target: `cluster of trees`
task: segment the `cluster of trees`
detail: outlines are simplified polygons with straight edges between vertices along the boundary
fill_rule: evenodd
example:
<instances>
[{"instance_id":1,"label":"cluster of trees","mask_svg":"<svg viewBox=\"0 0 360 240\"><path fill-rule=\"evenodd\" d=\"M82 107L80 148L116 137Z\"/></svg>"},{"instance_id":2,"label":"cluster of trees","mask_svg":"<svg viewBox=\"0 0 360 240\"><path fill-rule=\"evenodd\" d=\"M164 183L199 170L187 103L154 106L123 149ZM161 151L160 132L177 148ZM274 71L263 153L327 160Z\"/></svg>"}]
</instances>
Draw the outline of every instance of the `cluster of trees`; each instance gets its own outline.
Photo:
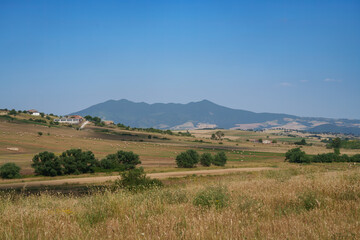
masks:
<instances>
[{"instance_id":1,"label":"cluster of trees","mask_svg":"<svg viewBox=\"0 0 360 240\"><path fill-rule=\"evenodd\" d=\"M211 139L214 140L221 140L225 135L222 131L218 131L216 132L211 135Z\"/></svg>"},{"instance_id":2,"label":"cluster of trees","mask_svg":"<svg viewBox=\"0 0 360 240\"><path fill-rule=\"evenodd\" d=\"M100 126L102 127L106 125L104 124L106 123L102 122L101 118L97 117L93 117L89 115L88 115L84 117L87 121L93 122L95 125L96 126Z\"/></svg>"},{"instance_id":3,"label":"cluster of trees","mask_svg":"<svg viewBox=\"0 0 360 240\"><path fill-rule=\"evenodd\" d=\"M307 143L305 139L304 138L301 140L293 143L296 145L303 145L303 146L307 145Z\"/></svg>"},{"instance_id":4,"label":"cluster of trees","mask_svg":"<svg viewBox=\"0 0 360 240\"><path fill-rule=\"evenodd\" d=\"M203 166L209 167L212 164L218 166L223 166L225 165L227 161L227 157L225 153L223 152L219 152L214 156L213 156L209 153L203 153L201 156L197 151L193 150L188 150L184 152L183 152L178 155L177 154L176 160L177 166L183 168L192 168L196 166L199 162Z\"/></svg>"},{"instance_id":5,"label":"cluster of trees","mask_svg":"<svg viewBox=\"0 0 360 240\"><path fill-rule=\"evenodd\" d=\"M285 154L285 161L287 161L293 163L312 163L310 162L321 163L342 162L360 162L360 154L357 154L353 156L349 156L345 154L342 155L335 149L334 153L319 154L314 156L308 155L303 151L299 148L295 148L290 150Z\"/></svg>"},{"instance_id":6,"label":"cluster of trees","mask_svg":"<svg viewBox=\"0 0 360 240\"><path fill-rule=\"evenodd\" d=\"M110 154L100 161L97 160L94 155L91 151L83 151L80 149L71 149L64 152L59 156L56 156L54 153L46 151L38 154L33 157L33 162L31 166L34 168L36 174L40 175L49 176L53 176L73 174L90 173L97 171L108 170L110 169L115 171L120 170L118 171L133 169L136 165L141 163L138 155L132 152L120 151L114 154Z\"/></svg>"},{"instance_id":7,"label":"cluster of trees","mask_svg":"<svg viewBox=\"0 0 360 240\"><path fill-rule=\"evenodd\" d=\"M348 139L350 138L341 139L338 137L336 138L327 140L323 140L321 141L327 143L327 148L336 148L355 149L360 149L360 141L355 139Z\"/></svg>"}]
</instances>

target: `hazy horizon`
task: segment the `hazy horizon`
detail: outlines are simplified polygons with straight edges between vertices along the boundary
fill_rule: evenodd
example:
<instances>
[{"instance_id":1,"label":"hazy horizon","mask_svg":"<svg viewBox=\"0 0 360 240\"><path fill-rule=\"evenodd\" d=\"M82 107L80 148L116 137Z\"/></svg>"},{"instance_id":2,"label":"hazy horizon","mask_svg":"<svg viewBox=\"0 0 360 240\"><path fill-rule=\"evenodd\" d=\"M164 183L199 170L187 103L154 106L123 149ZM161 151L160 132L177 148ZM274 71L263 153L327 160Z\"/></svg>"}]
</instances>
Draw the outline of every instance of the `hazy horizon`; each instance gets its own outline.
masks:
<instances>
[{"instance_id":1,"label":"hazy horizon","mask_svg":"<svg viewBox=\"0 0 360 240\"><path fill-rule=\"evenodd\" d=\"M0 79L1 83L0 108L27 110L34 108L42 112L65 115L111 99L127 99L135 102L158 103L188 103L206 99L222 106L256 112L282 113L305 117L318 117L360 119L359 105L360 101L360 1L256 1L183 1L179 2L157 1L88 1L84 2L62 1L0 1Z\"/></svg>"}]
</instances>

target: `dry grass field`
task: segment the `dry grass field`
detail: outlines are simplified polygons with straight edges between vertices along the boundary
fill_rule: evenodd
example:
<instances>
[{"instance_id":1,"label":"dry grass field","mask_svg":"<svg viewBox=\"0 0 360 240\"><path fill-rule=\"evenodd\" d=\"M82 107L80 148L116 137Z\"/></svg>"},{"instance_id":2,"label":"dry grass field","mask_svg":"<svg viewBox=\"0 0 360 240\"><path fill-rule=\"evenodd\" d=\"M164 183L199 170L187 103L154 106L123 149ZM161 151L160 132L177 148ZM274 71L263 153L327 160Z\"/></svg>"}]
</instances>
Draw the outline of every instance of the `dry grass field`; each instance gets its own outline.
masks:
<instances>
[{"instance_id":1,"label":"dry grass field","mask_svg":"<svg viewBox=\"0 0 360 240\"><path fill-rule=\"evenodd\" d=\"M82 196L42 193L38 195L25 196L20 194L3 193L0 198L0 239L174 239L360 239L360 169L338 163L332 170L324 166L289 166L285 169L268 171L240 173L226 176L190 177L165 181L165 187L138 192L130 192L123 190L110 190L100 191L94 190L92 194Z\"/></svg>"}]
</instances>

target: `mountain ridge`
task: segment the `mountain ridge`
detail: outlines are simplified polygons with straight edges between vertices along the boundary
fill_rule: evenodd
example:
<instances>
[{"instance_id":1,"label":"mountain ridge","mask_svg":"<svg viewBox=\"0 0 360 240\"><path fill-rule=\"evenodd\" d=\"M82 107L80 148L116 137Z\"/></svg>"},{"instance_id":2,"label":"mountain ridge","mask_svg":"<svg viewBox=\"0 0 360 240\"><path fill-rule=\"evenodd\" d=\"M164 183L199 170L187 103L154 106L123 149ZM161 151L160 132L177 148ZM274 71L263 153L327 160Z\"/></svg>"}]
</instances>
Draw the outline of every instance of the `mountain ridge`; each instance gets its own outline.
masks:
<instances>
[{"instance_id":1,"label":"mountain ridge","mask_svg":"<svg viewBox=\"0 0 360 240\"><path fill-rule=\"evenodd\" d=\"M113 99L93 105L83 110L72 113L73 114L84 116L88 115L95 116L108 120L112 120L116 123L120 123L134 127L145 128L175 129L176 130L206 128L245 129L258 129L281 128L304 130L308 130L326 124L337 126L336 131L347 128L359 128L360 124L360 120L336 119L317 117L301 117L293 115L281 113L270 113L266 112L260 113L256 113L251 111L231 108L222 106L205 99L197 102L190 102L186 104L176 103L157 103L133 102L126 99L114 100ZM346 129L347 134L350 130Z\"/></svg>"}]
</instances>

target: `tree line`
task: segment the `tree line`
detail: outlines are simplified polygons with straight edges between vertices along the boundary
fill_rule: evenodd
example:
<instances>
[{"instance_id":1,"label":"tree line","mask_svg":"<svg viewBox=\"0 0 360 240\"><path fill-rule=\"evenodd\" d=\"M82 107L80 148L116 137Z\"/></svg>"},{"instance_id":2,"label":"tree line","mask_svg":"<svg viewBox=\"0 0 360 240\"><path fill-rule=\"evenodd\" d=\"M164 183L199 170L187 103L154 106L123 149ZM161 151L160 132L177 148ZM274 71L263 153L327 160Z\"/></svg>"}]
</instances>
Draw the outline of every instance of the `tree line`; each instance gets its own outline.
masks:
<instances>
[{"instance_id":1,"label":"tree line","mask_svg":"<svg viewBox=\"0 0 360 240\"><path fill-rule=\"evenodd\" d=\"M47 151L41 152L35 155L32 159L31 167L34 168L35 175L50 176L55 176L79 174L99 172L116 171L122 172L135 169L137 165L142 163L141 162L138 155L131 151L124 151L120 150L113 154L109 154L101 160L96 159L94 155L91 151L84 151L80 149L68 149L58 156L55 153ZM191 168L200 162L201 165L207 167L212 164L216 166L225 166L227 159L225 152L220 152L213 156L209 153L204 153L200 155L194 150L188 150L181 153L176 156L176 163L179 168ZM13 163L6 163L0 167L0 176L3 178L20 178L20 167Z\"/></svg>"},{"instance_id":2,"label":"tree line","mask_svg":"<svg viewBox=\"0 0 360 240\"><path fill-rule=\"evenodd\" d=\"M342 162L360 162L360 154L352 155L354 156L349 156L345 154L341 155L339 151L336 147L334 153L329 153L319 154L314 156L308 155L303 151L299 148L294 148L290 150L285 154L285 161L287 161L291 163L321 163Z\"/></svg>"}]
</instances>

